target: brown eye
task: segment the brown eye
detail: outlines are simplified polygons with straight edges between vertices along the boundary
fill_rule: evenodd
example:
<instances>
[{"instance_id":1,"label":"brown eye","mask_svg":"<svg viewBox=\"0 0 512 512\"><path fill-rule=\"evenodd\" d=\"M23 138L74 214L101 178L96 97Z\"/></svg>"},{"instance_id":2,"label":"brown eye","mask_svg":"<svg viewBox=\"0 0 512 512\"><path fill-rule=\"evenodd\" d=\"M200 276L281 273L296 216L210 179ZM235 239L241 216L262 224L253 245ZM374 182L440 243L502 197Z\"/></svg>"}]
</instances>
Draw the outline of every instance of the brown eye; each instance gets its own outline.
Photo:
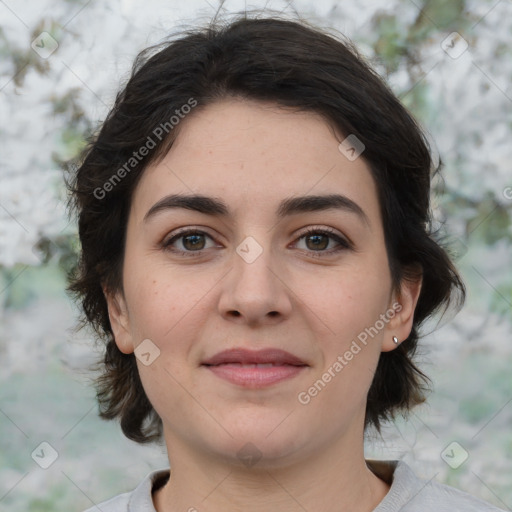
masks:
<instances>
[{"instance_id":1,"label":"brown eye","mask_svg":"<svg viewBox=\"0 0 512 512\"><path fill-rule=\"evenodd\" d=\"M200 250L204 248L205 242L202 234L197 233L186 235L181 237L183 241L182 242L183 246L188 250Z\"/></svg>"},{"instance_id":2,"label":"brown eye","mask_svg":"<svg viewBox=\"0 0 512 512\"><path fill-rule=\"evenodd\" d=\"M300 236L298 240L304 240L305 242L306 250L313 256L318 257L331 255L340 251L350 249L352 248L352 244L332 230L324 228L321 229L317 228L312 228ZM337 245L328 250L327 249L333 240Z\"/></svg>"},{"instance_id":3,"label":"brown eye","mask_svg":"<svg viewBox=\"0 0 512 512\"><path fill-rule=\"evenodd\" d=\"M319 234L308 235L305 237L306 241L306 245L313 250L326 249L329 244L329 239L330 237L324 234L319 233ZM308 242L311 242L311 245L308 245Z\"/></svg>"},{"instance_id":4,"label":"brown eye","mask_svg":"<svg viewBox=\"0 0 512 512\"><path fill-rule=\"evenodd\" d=\"M162 244L163 248L174 253L185 255L194 255L194 253L199 253L207 248L206 245L206 238L213 240L207 233L197 230L187 229L189 230L182 230L170 238L165 240ZM177 248L174 246L179 243Z\"/></svg>"}]
</instances>

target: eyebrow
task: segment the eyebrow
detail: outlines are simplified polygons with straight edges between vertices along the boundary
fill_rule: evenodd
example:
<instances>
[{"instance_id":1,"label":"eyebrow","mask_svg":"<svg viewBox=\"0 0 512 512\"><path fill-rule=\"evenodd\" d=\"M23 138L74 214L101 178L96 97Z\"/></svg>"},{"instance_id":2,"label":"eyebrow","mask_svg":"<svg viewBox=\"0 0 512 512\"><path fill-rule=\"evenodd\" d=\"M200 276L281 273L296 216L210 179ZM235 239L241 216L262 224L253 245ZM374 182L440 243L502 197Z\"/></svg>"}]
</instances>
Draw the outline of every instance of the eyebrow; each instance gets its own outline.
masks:
<instances>
[{"instance_id":1,"label":"eyebrow","mask_svg":"<svg viewBox=\"0 0 512 512\"><path fill-rule=\"evenodd\" d=\"M345 196L340 194L332 194L328 195L313 195L294 197L284 199L279 205L277 212L278 219L297 214L335 209L345 211L354 214L369 226L370 224L368 217L360 206L352 200ZM194 195L172 194L163 198L153 205L146 214L143 221L145 222L160 212L179 208L191 210L201 213L214 216L226 217L230 215L230 211L225 202L218 198L201 195Z\"/></svg>"}]
</instances>

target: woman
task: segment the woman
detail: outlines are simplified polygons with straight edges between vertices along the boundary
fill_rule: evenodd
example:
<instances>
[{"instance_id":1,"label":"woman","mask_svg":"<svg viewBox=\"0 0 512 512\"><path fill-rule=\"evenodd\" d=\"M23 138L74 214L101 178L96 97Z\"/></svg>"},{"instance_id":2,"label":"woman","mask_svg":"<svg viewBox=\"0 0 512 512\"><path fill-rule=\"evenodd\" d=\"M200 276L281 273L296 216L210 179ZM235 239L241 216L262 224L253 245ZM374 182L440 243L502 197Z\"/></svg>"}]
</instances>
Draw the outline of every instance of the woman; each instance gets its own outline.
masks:
<instances>
[{"instance_id":1,"label":"woman","mask_svg":"<svg viewBox=\"0 0 512 512\"><path fill-rule=\"evenodd\" d=\"M106 343L103 373L97 384L102 418L119 419L125 436L142 444L164 438L172 470L154 471L133 491L97 506L103 511L299 511L492 510L496 508L453 488L418 479L404 462L364 460L363 432L424 401L428 379L413 363L421 323L455 298L464 301L464 286L451 261L430 234L429 188L433 167L428 145L414 120L351 45L298 21L241 18L225 26L193 31L171 42L140 54L131 77L83 159L72 184L82 246L81 263L71 287L82 302L86 317Z\"/></svg>"}]
</instances>

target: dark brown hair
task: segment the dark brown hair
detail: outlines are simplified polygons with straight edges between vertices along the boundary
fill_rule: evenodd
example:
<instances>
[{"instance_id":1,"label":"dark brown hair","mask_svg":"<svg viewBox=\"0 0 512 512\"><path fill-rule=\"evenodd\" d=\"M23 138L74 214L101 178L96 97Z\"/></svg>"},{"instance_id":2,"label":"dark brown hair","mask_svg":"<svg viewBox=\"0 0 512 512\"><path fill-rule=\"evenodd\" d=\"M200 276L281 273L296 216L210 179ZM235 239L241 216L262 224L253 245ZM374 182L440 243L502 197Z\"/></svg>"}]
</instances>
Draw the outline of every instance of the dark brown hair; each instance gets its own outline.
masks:
<instances>
[{"instance_id":1,"label":"dark brown hair","mask_svg":"<svg viewBox=\"0 0 512 512\"><path fill-rule=\"evenodd\" d=\"M395 350L381 354L367 400L365 427L372 425L379 430L381 423L423 401L430 380L412 362L417 348L419 326L442 306L448 307L458 289L460 306L465 300L465 288L449 257L433 236L430 206L430 185L432 176L440 168L433 165L429 146L419 126L391 91L346 38L331 35L303 21L287 20L276 17L252 18L245 15L227 23L213 22L206 27L183 32L176 38L140 52L134 64L132 74L100 129L84 152L69 184L77 214L81 247L80 262L68 288L81 302L85 323L89 322L106 345L102 373L97 382L100 415L107 419L118 418L126 437L141 443L160 439L162 424L142 388L134 354L121 354L114 342L102 285L111 291L122 290L122 268L126 227L133 192L146 166L166 154L180 129L168 120L193 98L201 108L227 97L249 98L320 114L338 133L355 135L365 146L363 157L369 166L377 186L392 279L395 287L403 280L422 274L423 282L411 333ZM148 143L149 136L156 145L144 156L137 151ZM157 127L166 125L169 129L159 141L154 134Z\"/></svg>"}]
</instances>

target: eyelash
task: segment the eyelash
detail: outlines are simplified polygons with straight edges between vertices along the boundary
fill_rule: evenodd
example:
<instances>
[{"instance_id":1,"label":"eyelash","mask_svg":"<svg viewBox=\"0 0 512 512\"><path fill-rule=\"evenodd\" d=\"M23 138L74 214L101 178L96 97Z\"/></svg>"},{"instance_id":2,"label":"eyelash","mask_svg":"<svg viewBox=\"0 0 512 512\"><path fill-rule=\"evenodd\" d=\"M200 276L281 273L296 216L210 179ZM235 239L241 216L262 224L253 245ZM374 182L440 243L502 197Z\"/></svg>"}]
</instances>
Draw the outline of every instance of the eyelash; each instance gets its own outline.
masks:
<instances>
[{"instance_id":1,"label":"eyelash","mask_svg":"<svg viewBox=\"0 0 512 512\"><path fill-rule=\"evenodd\" d=\"M311 250L308 251L309 255L315 257L324 257L327 255L332 255L344 250L349 250L353 249L352 243L336 234L334 231L329 228L318 228L312 227L303 232L296 240L300 240L314 234L325 235L334 240L339 244L335 249L315 251ZM202 249L197 251L187 251L172 249L171 246L174 242L189 235L205 235L213 240L213 238L207 233L200 230L188 228L180 231L170 238L163 241L161 245L163 249L186 257L192 257L202 255L206 249Z\"/></svg>"}]
</instances>

